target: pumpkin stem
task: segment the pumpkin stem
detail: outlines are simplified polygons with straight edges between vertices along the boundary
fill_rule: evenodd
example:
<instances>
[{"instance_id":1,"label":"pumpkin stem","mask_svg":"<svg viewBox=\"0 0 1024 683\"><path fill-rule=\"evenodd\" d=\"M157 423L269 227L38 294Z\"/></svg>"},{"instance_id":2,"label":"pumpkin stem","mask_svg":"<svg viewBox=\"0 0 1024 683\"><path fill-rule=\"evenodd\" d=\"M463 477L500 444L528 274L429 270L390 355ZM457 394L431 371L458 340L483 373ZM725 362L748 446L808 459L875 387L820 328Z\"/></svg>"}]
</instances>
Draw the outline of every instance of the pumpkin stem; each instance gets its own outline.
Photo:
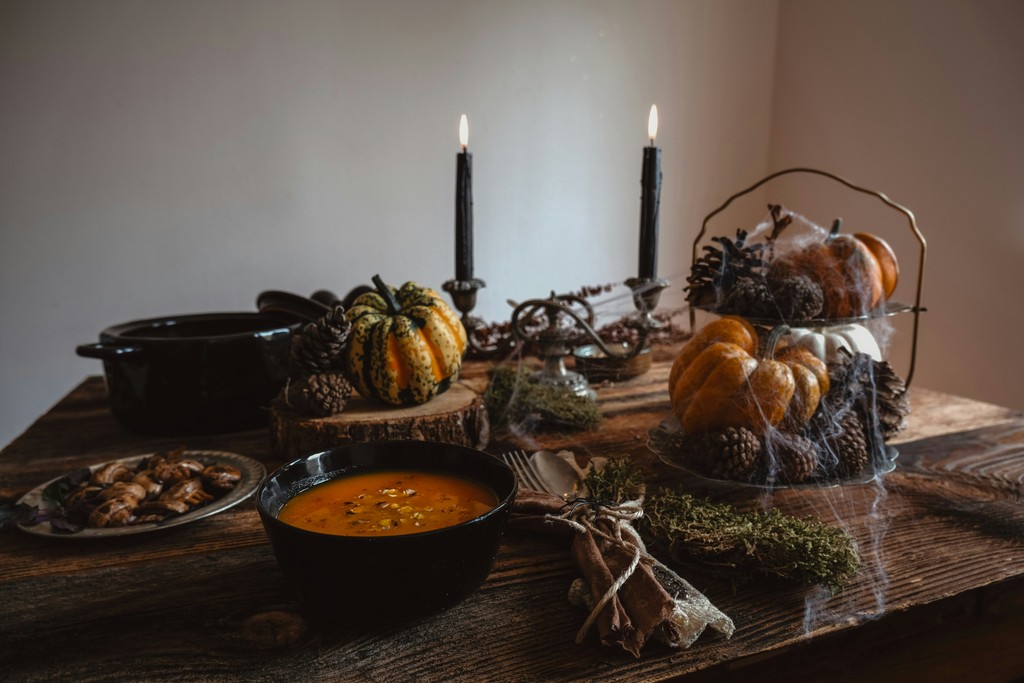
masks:
<instances>
[{"instance_id":1,"label":"pumpkin stem","mask_svg":"<svg viewBox=\"0 0 1024 683\"><path fill-rule=\"evenodd\" d=\"M401 310L401 306L391 289L385 284L378 274L372 277L372 281L381 297L383 298L387 305L391 315L397 315Z\"/></svg>"},{"instance_id":2,"label":"pumpkin stem","mask_svg":"<svg viewBox=\"0 0 1024 683\"><path fill-rule=\"evenodd\" d=\"M791 224L793 220L792 214L782 214L783 206L776 204L769 204L768 207L773 223L773 229L766 241L773 242L779 237L783 230Z\"/></svg>"},{"instance_id":3,"label":"pumpkin stem","mask_svg":"<svg viewBox=\"0 0 1024 683\"><path fill-rule=\"evenodd\" d=\"M770 332L765 342L764 359L769 360L773 360L776 346L783 336L792 331L789 325L781 324L774 327Z\"/></svg>"},{"instance_id":4,"label":"pumpkin stem","mask_svg":"<svg viewBox=\"0 0 1024 683\"><path fill-rule=\"evenodd\" d=\"M829 233L825 240L826 244L832 241L838 236L842 222L842 218L836 218L833 222Z\"/></svg>"}]
</instances>

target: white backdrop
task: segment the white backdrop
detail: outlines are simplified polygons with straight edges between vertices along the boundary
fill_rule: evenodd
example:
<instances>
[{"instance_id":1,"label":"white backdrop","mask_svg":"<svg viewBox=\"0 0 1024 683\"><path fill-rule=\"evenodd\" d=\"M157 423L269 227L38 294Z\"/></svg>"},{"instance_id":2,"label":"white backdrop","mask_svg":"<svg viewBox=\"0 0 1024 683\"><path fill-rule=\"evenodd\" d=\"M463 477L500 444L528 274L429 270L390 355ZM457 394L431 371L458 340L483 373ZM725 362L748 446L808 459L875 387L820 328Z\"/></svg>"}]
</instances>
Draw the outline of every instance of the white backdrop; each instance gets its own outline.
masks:
<instances>
[{"instance_id":1,"label":"white backdrop","mask_svg":"<svg viewBox=\"0 0 1024 683\"><path fill-rule=\"evenodd\" d=\"M118 321L187 312L253 309L259 291L332 289L340 294L378 273L392 283L413 279L436 287L453 276L453 195L458 116L467 112L474 163L476 273L487 282L476 312L489 320L508 318L507 302L624 279L635 274L641 155L649 106L658 103L663 166L660 273L674 281L662 303L679 304L693 238L703 217L730 194L783 165L814 163L880 187L928 216L922 222L934 250L929 322L918 379L921 384L1024 407L1024 389L992 389L987 378L1007 374L992 342L977 333L981 312L954 339L970 363L937 352L971 302L998 296L1020 281L1020 210L1003 185L1022 186L1020 51L1009 31L969 33L970 50L923 54L933 37L908 50L901 36L920 30L951 39L966 15L990 17L1005 11L1020 19L1019 2L806 3L799 0L573 1L380 0L376 2L183 0L174 2L7 0L0 5L0 308L4 322L0 360L0 444L10 440L101 363L75 356L74 348ZM938 106L944 87L951 98L982 95L985 118L955 145L945 144L976 109ZM1003 279L997 288L981 259L953 260L983 236L994 237ZM1019 303L1004 304L1001 332L1019 332ZM761 218L764 198L756 196L729 229ZM899 88L877 92L878 71L900 74ZM882 17L898 22L868 59ZM962 219L1006 200L979 225ZM942 149L944 156L909 165L923 150ZM856 78L839 68L862 63L874 69ZM941 281L961 298L946 305ZM868 134L889 136L868 147Z\"/></svg>"},{"instance_id":2,"label":"white backdrop","mask_svg":"<svg viewBox=\"0 0 1024 683\"><path fill-rule=\"evenodd\" d=\"M1011 0L860 0L856 2L785 0L780 6L776 78L773 99L772 168L807 165L825 168L889 196L912 210L928 244L921 329L914 383L1024 410L1024 360L1013 343L1024 335L1024 130L1024 43L1019 38L1024 22L1024 3ZM873 231L890 239L900 255L904 276L894 298L913 301L917 248L905 219L874 199L853 197L839 186L810 182L775 200L790 202L822 224L842 215L847 229ZM909 358L910 320L902 316L897 322L891 358L903 375Z\"/></svg>"},{"instance_id":3,"label":"white backdrop","mask_svg":"<svg viewBox=\"0 0 1024 683\"><path fill-rule=\"evenodd\" d=\"M468 113L474 163L476 273L486 281L476 311L488 320L508 319L507 301L626 279L636 271L641 163L649 106L657 102L662 120L657 142L663 149L662 274L681 273L702 211L741 178L759 174L767 164L776 9L775 2L510 2L385 0L376 2L142 1L30 2L0 4L0 279L4 329L0 359L0 441L7 442L85 376L101 372L100 362L75 357L75 345L93 341L105 326L132 319L198 311L253 309L260 290L283 289L305 294L324 287L341 294L379 272L390 283L412 279L437 287L454 276L454 178L459 114Z\"/></svg>"}]
</instances>

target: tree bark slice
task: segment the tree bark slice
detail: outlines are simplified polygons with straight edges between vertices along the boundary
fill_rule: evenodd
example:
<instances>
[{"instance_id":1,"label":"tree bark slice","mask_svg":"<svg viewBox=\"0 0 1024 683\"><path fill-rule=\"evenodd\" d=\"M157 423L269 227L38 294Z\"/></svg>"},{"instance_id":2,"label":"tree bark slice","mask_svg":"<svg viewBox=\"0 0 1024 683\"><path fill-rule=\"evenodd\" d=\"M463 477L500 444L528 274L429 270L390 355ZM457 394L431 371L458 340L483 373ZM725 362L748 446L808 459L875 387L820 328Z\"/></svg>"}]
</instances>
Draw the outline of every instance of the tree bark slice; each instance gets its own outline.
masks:
<instances>
[{"instance_id":1,"label":"tree bark slice","mask_svg":"<svg viewBox=\"0 0 1024 683\"><path fill-rule=\"evenodd\" d=\"M349 443L379 440L413 440L446 442L476 448L485 448L489 439L489 421L481 395L461 383L456 383L445 392L421 405L397 408L375 403L354 394L343 412L329 417L317 418L301 414L284 406L275 405L271 412L271 443L274 454L288 460Z\"/></svg>"}]
</instances>

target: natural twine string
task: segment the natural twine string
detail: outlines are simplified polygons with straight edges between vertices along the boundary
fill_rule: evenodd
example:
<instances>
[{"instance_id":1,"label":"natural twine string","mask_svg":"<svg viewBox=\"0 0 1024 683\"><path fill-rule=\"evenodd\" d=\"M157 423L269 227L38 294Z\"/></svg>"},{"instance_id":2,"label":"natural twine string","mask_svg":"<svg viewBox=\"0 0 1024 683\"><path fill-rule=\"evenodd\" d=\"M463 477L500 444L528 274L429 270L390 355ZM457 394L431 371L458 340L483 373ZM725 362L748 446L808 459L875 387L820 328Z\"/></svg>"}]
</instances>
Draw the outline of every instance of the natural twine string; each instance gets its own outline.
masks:
<instances>
[{"instance_id":1,"label":"natural twine string","mask_svg":"<svg viewBox=\"0 0 1024 683\"><path fill-rule=\"evenodd\" d=\"M594 606L575 638L576 644L581 644L593 623L601 612L633 574L641 561L660 566L674 574L646 552L642 539L632 525L643 516L642 501L638 500L628 501L614 505L605 505L598 503L593 503L580 499L569 504L565 512L558 515L550 514L545 516L550 520L565 523L581 534L590 533L620 547L633 555L630 563ZM595 525L599 519L611 520L613 534L608 534Z\"/></svg>"}]
</instances>

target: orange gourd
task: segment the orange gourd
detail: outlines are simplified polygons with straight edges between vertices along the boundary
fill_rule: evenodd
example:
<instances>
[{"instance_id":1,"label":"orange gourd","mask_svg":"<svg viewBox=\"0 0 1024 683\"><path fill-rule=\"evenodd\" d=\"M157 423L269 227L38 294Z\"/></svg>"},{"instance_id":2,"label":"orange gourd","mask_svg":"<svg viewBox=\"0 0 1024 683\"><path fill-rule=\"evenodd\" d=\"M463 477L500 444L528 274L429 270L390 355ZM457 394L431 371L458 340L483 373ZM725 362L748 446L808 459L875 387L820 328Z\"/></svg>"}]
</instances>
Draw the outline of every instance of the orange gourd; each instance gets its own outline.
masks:
<instances>
[{"instance_id":1,"label":"orange gourd","mask_svg":"<svg viewBox=\"0 0 1024 683\"><path fill-rule=\"evenodd\" d=\"M899 276L899 266L894 252L885 240L869 233L839 234L841 221L836 219L827 238L781 256L772 261L769 270L769 279L781 280L788 276L807 275L820 284L824 297L822 315L827 318L838 319L859 317L880 306L894 292Z\"/></svg>"},{"instance_id":2,"label":"orange gourd","mask_svg":"<svg viewBox=\"0 0 1024 683\"><path fill-rule=\"evenodd\" d=\"M892 247L883 239L870 233L858 232L853 235L858 240L874 255L880 266L883 295L885 299L891 297L898 283L900 273L898 260Z\"/></svg>"},{"instance_id":3,"label":"orange gourd","mask_svg":"<svg viewBox=\"0 0 1024 683\"><path fill-rule=\"evenodd\" d=\"M790 366L794 376L795 390L782 423L783 428L787 431L796 431L803 427L813 416L821 400L829 392L830 380L827 365L808 349L796 346L788 346L777 353L776 358Z\"/></svg>"},{"instance_id":4,"label":"orange gourd","mask_svg":"<svg viewBox=\"0 0 1024 683\"><path fill-rule=\"evenodd\" d=\"M724 316L709 323L696 332L683 347L671 367L669 385L674 387L680 374L706 347L715 342L726 342L734 344L745 350L750 354L756 353L758 336L752 325L743 318L732 316Z\"/></svg>"},{"instance_id":5,"label":"orange gourd","mask_svg":"<svg viewBox=\"0 0 1024 683\"><path fill-rule=\"evenodd\" d=\"M826 365L804 349L787 348L774 358L774 346L788 328L781 326L773 330L767 341L765 357L757 357L758 341L756 331L740 318L722 318L704 327L681 349L670 374L669 389L673 411L680 421L684 433L695 434L735 427L744 427L760 433L781 425L795 431L807 422L828 390L828 374Z\"/></svg>"}]
</instances>

